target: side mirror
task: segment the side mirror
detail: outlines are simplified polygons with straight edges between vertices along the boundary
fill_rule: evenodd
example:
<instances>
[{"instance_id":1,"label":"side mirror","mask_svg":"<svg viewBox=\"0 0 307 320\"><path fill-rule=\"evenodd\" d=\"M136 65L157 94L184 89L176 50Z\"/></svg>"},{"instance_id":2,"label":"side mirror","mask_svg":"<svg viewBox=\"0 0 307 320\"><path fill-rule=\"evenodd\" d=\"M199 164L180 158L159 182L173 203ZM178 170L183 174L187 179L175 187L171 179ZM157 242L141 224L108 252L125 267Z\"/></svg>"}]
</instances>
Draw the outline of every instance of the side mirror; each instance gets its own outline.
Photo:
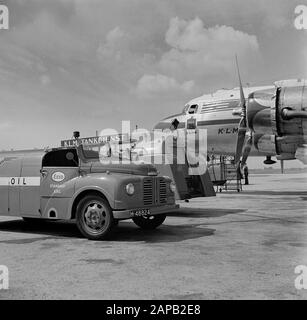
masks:
<instances>
[{"instance_id":1,"label":"side mirror","mask_svg":"<svg viewBox=\"0 0 307 320\"><path fill-rule=\"evenodd\" d=\"M40 173L42 176L43 177L47 176L48 172L48 171L44 169L40 169Z\"/></svg>"}]
</instances>

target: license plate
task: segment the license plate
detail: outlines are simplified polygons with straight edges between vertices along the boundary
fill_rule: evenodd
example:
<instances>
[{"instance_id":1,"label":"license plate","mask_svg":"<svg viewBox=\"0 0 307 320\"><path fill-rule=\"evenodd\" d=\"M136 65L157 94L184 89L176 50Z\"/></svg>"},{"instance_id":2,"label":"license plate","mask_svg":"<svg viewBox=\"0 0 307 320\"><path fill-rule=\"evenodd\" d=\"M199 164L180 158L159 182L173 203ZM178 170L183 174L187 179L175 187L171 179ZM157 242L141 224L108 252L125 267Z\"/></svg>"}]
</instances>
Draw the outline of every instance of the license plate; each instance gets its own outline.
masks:
<instances>
[{"instance_id":1,"label":"license plate","mask_svg":"<svg viewBox=\"0 0 307 320\"><path fill-rule=\"evenodd\" d=\"M130 212L133 217L147 216L150 215L150 210L148 209L139 209L135 210L131 210Z\"/></svg>"}]
</instances>

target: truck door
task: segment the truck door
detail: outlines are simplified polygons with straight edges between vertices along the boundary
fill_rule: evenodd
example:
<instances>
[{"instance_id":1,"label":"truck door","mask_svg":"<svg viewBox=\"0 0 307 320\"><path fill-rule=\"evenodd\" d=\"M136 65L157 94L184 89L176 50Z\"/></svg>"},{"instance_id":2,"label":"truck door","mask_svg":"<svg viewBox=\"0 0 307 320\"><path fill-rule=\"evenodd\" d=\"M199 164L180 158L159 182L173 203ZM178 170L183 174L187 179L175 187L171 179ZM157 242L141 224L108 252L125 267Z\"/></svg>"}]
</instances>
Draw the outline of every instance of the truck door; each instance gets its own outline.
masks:
<instances>
[{"instance_id":1,"label":"truck door","mask_svg":"<svg viewBox=\"0 0 307 320\"><path fill-rule=\"evenodd\" d=\"M42 198L69 198L73 196L74 192L74 183L71 183L71 180L79 175L79 162L76 150L74 149L61 149L48 152L44 157L42 161L41 178L41 182L40 193Z\"/></svg>"}]
</instances>

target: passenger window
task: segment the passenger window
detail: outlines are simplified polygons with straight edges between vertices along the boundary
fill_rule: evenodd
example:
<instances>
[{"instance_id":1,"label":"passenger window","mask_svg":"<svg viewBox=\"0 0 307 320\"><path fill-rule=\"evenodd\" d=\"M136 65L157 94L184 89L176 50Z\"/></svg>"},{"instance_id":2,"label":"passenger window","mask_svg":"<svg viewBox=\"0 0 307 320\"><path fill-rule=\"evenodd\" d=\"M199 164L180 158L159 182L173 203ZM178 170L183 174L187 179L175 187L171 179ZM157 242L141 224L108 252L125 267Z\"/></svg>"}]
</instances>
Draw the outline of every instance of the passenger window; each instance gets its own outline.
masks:
<instances>
[{"instance_id":1,"label":"passenger window","mask_svg":"<svg viewBox=\"0 0 307 320\"><path fill-rule=\"evenodd\" d=\"M198 105L191 105L188 112L190 114L195 114L196 113L198 109Z\"/></svg>"},{"instance_id":2,"label":"passenger window","mask_svg":"<svg viewBox=\"0 0 307 320\"><path fill-rule=\"evenodd\" d=\"M78 159L77 153L75 149L70 149L72 150L60 150L52 151L46 154L43 158L42 166L45 167L78 167L79 164Z\"/></svg>"}]
</instances>

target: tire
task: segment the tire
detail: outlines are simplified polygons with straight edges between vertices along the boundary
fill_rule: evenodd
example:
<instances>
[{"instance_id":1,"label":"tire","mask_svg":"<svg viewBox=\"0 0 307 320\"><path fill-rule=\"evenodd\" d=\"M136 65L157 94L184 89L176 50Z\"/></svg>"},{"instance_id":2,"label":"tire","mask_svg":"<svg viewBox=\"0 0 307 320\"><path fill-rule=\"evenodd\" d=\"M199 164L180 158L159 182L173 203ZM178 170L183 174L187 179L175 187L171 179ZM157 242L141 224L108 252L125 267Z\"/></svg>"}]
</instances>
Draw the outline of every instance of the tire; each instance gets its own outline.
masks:
<instances>
[{"instance_id":1,"label":"tire","mask_svg":"<svg viewBox=\"0 0 307 320\"><path fill-rule=\"evenodd\" d=\"M151 230L155 229L161 225L165 220L166 218L166 214L161 214L157 215L144 217L135 217L132 219L135 224L141 228L147 230Z\"/></svg>"},{"instance_id":2,"label":"tire","mask_svg":"<svg viewBox=\"0 0 307 320\"><path fill-rule=\"evenodd\" d=\"M76 210L76 222L79 229L83 236L91 240L101 240L106 238L114 225L113 213L111 208L109 204L105 199L100 196L94 195L88 195L83 198L79 203Z\"/></svg>"}]
</instances>

